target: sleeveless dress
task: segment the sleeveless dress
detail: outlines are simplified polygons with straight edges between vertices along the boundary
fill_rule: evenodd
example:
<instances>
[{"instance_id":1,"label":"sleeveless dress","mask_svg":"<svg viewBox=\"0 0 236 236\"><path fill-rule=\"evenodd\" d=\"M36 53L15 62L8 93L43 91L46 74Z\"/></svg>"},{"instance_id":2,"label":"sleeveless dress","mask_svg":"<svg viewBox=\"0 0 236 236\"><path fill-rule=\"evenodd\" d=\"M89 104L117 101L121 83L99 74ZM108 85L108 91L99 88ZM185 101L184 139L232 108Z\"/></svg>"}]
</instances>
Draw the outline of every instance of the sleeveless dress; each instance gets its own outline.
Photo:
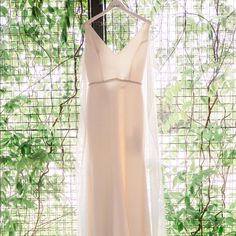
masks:
<instances>
[{"instance_id":1,"label":"sleeveless dress","mask_svg":"<svg viewBox=\"0 0 236 236\"><path fill-rule=\"evenodd\" d=\"M150 217L148 207L147 182L145 170L144 151L144 106L142 90L142 81L147 51L147 46L149 34L150 22L144 22L139 30L123 49L117 53L112 51L98 35L89 23L84 23L85 35L85 44L84 59L88 82L87 101L85 113L86 120L88 147L88 155L86 191L87 211L87 227L86 236L151 236L151 232Z\"/></svg>"}]
</instances>

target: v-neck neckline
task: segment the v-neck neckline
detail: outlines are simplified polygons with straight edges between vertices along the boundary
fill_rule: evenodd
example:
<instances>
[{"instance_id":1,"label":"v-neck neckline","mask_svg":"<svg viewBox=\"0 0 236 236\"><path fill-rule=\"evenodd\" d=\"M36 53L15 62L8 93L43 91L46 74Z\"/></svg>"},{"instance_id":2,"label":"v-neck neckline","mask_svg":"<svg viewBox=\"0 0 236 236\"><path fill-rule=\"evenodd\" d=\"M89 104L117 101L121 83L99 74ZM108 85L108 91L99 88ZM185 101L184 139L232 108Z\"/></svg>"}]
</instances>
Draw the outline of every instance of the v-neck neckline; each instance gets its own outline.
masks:
<instances>
[{"instance_id":1,"label":"v-neck neckline","mask_svg":"<svg viewBox=\"0 0 236 236\"><path fill-rule=\"evenodd\" d=\"M142 24L141 28L140 29L135 35L136 36L132 37L122 49L116 52L115 53L112 49L111 50L108 46L100 37L97 33L93 28L91 24L87 23L85 23L85 27L87 25L88 27L92 32L95 36L101 43L111 55L115 56L119 56L124 53L125 50L129 47L130 47L130 46L135 39L138 38L138 37L144 29L146 25L150 24L152 23L148 21L144 21Z\"/></svg>"}]
</instances>

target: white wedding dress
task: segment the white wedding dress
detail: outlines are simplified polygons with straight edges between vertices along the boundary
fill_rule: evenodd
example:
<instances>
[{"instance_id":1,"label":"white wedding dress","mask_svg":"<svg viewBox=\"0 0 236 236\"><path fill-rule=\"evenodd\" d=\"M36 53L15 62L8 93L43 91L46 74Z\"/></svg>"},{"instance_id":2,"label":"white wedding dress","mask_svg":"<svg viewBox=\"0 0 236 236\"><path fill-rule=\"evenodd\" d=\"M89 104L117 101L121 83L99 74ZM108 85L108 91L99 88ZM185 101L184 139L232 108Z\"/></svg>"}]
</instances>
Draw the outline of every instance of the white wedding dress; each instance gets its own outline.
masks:
<instances>
[{"instance_id":1,"label":"white wedding dress","mask_svg":"<svg viewBox=\"0 0 236 236\"><path fill-rule=\"evenodd\" d=\"M80 83L81 92L80 97L80 128L79 132L77 164L78 198L78 236L166 236L166 230L160 159L158 145L154 88L150 47L150 22L144 22L138 32L119 53L113 52L97 34L89 23L85 23L85 48L81 62Z\"/></svg>"}]
</instances>

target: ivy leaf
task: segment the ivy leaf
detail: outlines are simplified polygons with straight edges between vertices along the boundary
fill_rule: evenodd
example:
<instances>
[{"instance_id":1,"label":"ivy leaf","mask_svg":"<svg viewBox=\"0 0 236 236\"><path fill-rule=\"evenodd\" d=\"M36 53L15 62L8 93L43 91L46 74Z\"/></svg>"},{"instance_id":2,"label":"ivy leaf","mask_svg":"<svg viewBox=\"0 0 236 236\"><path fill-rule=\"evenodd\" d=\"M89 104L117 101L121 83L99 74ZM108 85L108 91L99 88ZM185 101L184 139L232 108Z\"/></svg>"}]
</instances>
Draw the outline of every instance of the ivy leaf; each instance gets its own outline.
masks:
<instances>
[{"instance_id":1,"label":"ivy leaf","mask_svg":"<svg viewBox=\"0 0 236 236\"><path fill-rule=\"evenodd\" d=\"M1 138L0 143L1 147L5 147L6 146L10 143L11 139L7 137L2 139Z\"/></svg>"},{"instance_id":2,"label":"ivy leaf","mask_svg":"<svg viewBox=\"0 0 236 236\"><path fill-rule=\"evenodd\" d=\"M45 150L41 149L37 149L39 150L36 150L36 152L32 154L31 158L37 160L35 159L42 160L43 161L48 160L48 154Z\"/></svg>"},{"instance_id":3,"label":"ivy leaf","mask_svg":"<svg viewBox=\"0 0 236 236\"><path fill-rule=\"evenodd\" d=\"M217 171L212 168L208 168L208 169L200 171L199 173L195 174L193 174L192 181L192 185L199 185L205 178L218 173L217 172Z\"/></svg>"},{"instance_id":4,"label":"ivy leaf","mask_svg":"<svg viewBox=\"0 0 236 236\"><path fill-rule=\"evenodd\" d=\"M6 199L7 199L6 193L2 190L0 191L1 201L2 202Z\"/></svg>"},{"instance_id":5,"label":"ivy leaf","mask_svg":"<svg viewBox=\"0 0 236 236\"><path fill-rule=\"evenodd\" d=\"M47 8L50 13L53 13L55 11L54 8L49 5L48 4L48 8Z\"/></svg>"},{"instance_id":6,"label":"ivy leaf","mask_svg":"<svg viewBox=\"0 0 236 236\"><path fill-rule=\"evenodd\" d=\"M50 16L47 15L47 20L50 25L52 22L52 18L51 20Z\"/></svg>"},{"instance_id":7,"label":"ivy leaf","mask_svg":"<svg viewBox=\"0 0 236 236\"><path fill-rule=\"evenodd\" d=\"M28 159L22 158L21 160L17 162L17 166L16 167L19 172L25 169L26 169L29 164L30 163L26 160Z\"/></svg>"},{"instance_id":8,"label":"ivy leaf","mask_svg":"<svg viewBox=\"0 0 236 236\"><path fill-rule=\"evenodd\" d=\"M6 7L2 6L0 6L0 16L6 16L8 13L8 11Z\"/></svg>"},{"instance_id":9,"label":"ivy leaf","mask_svg":"<svg viewBox=\"0 0 236 236\"><path fill-rule=\"evenodd\" d=\"M15 232L16 233L11 227L9 230L9 236L15 236Z\"/></svg>"},{"instance_id":10,"label":"ivy leaf","mask_svg":"<svg viewBox=\"0 0 236 236\"><path fill-rule=\"evenodd\" d=\"M215 206L213 205L209 205L207 209L208 209L209 212L211 212Z\"/></svg>"},{"instance_id":11,"label":"ivy leaf","mask_svg":"<svg viewBox=\"0 0 236 236\"><path fill-rule=\"evenodd\" d=\"M41 13L40 8L36 6L33 6L32 9L32 16L36 19L38 19L40 17Z\"/></svg>"},{"instance_id":12,"label":"ivy leaf","mask_svg":"<svg viewBox=\"0 0 236 236\"><path fill-rule=\"evenodd\" d=\"M64 25L61 33L61 39L63 43L66 43L67 41L67 29L66 25Z\"/></svg>"},{"instance_id":13,"label":"ivy leaf","mask_svg":"<svg viewBox=\"0 0 236 236\"><path fill-rule=\"evenodd\" d=\"M184 228L184 226L182 222L179 222L178 225L178 231L181 232Z\"/></svg>"},{"instance_id":14,"label":"ivy leaf","mask_svg":"<svg viewBox=\"0 0 236 236\"><path fill-rule=\"evenodd\" d=\"M68 15L65 16L65 21L68 28L70 27L70 20Z\"/></svg>"},{"instance_id":15,"label":"ivy leaf","mask_svg":"<svg viewBox=\"0 0 236 236\"><path fill-rule=\"evenodd\" d=\"M25 142L23 142L20 146L20 148L22 155L29 155L31 152L31 144L27 141Z\"/></svg>"},{"instance_id":16,"label":"ivy leaf","mask_svg":"<svg viewBox=\"0 0 236 236\"><path fill-rule=\"evenodd\" d=\"M204 170L202 170L202 172L205 178L206 177L213 175L218 173L217 172L217 171L212 168L208 168Z\"/></svg>"},{"instance_id":17,"label":"ivy leaf","mask_svg":"<svg viewBox=\"0 0 236 236\"><path fill-rule=\"evenodd\" d=\"M21 194L22 194L24 189L23 188L23 184L22 183L18 181L16 185L16 188L20 195Z\"/></svg>"},{"instance_id":18,"label":"ivy leaf","mask_svg":"<svg viewBox=\"0 0 236 236\"><path fill-rule=\"evenodd\" d=\"M224 152L223 150L222 157L222 162L224 166L229 166L233 164L234 160L236 160L236 150L225 150Z\"/></svg>"},{"instance_id":19,"label":"ivy leaf","mask_svg":"<svg viewBox=\"0 0 236 236\"><path fill-rule=\"evenodd\" d=\"M206 96L200 96L200 97L204 104L207 104L208 102L208 97Z\"/></svg>"},{"instance_id":20,"label":"ivy leaf","mask_svg":"<svg viewBox=\"0 0 236 236\"><path fill-rule=\"evenodd\" d=\"M211 27L208 23L207 25L208 33L208 37L211 41L213 37L213 32Z\"/></svg>"},{"instance_id":21,"label":"ivy leaf","mask_svg":"<svg viewBox=\"0 0 236 236\"><path fill-rule=\"evenodd\" d=\"M173 183L173 187L175 187L177 183L181 183L185 182L185 179L186 171L180 171L182 172L178 172L177 174L174 178Z\"/></svg>"},{"instance_id":22,"label":"ivy leaf","mask_svg":"<svg viewBox=\"0 0 236 236\"><path fill-rule=\"evenodd\" d=\"M194 185L191 185L190 188L190 192L192 195L196 192L195 191Z\"/></svg>"},{"instance_id":23,"label":"ivy leaf","mask_svg":"<svg viewBox=\"0 0 236 236\"><path fill-rule=\"evenodd\" d=\"M189 196L185 196L185 202L186 208L190 207L191 203L190 205L190 197Z\"/></svg>"},{"instance_id":24,"label":"ivy leaf","mask_svg":"<svg viewBox=\"0 0 236 236\"><path fill-rule=\"evenodd\" d=\"M23 103L28 103L30 101L28 97L24 96L17 96L13 98L4 105L4 107L7 113L8 111L8 113L12 112L18 108L20 108L21 107Z\"/></svg>"},{"instance_id":25,"label":"ivy leaf","mask_svg":"<svg viewBox=\"0 0 236 236\"><path fill-rule=\"evenodd\" d=\"M28 0L28 2L30 5L31 6L35 5L34 4L34 0Z\"/></svg>"},{"instance_id":26,"label":"ivy leaf","mask_svg":"<svg viewBox=\"0 0 236 236\"><path fill-rule=\"evenodd\" d=\"M22 12L22 17L25 19L28 15L28 13L27 9L24 9Z\"/></svg>"},{"instance_id":27,"label":"ivy leaf","mask_svg":"<svg viewBox=\"0 0 236 236\"><path fill-rule=\"evenodd\" d=\"M35 203L27 199L23 198L21 200L22 205L23 205L27 208L34 208L35 207Z\"/></svg>"},{"instance_id":28,"label":"ivy leaf","mask_svg":"<svg viewBox=\"0 0 236 236\"><path fill-rule=\"evenodd\" d=\"M221 235L222 235L224 231L224 230L223 226L220 226L218 231L220 236Z\"/></svg>"},{"instance_id":29,"label":"ivy leaf","mask_svg":"<svg viewBox=\"0 0 236 236\"><path fill-rule=\"evenodd\" d=\"M0 58L5 59L11 59L11 57L9 53L10 52L5 51L7 50L2 51L1 49L1 53Z\"/></svg>"},{"instance_id":30,"label":"ivy leaf","mask_svg":"<svg viewBox=\"0 0 236 236\"><path fill-rule=\"evenodd\" d=\"M225 221L228 225L232 226L236 224L236 218L232 217L227 217L226 216Z\"/></svg>"}]
</instances>

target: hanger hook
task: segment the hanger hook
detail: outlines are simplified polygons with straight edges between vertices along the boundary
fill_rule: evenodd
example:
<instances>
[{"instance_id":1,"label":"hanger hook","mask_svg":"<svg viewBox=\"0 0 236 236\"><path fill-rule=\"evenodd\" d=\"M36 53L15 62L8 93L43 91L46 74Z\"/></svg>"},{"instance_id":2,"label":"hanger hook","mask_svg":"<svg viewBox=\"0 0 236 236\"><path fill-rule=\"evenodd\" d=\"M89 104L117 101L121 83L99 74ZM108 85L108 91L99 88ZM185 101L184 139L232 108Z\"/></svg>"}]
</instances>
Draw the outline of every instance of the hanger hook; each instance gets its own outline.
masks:
<instances>
[{"instance_id":1,"label":"hanger hook","mask_svg":"<svg viewBox=\"0 0 236 236\"><path fill-rule=\"evenodd\" d=\"M122 0L112 0L111 3L113 7L120 7L120 3L121 4L126 7L129 8L128 4L126 2Z\"/></svg>"}]
</instances>

